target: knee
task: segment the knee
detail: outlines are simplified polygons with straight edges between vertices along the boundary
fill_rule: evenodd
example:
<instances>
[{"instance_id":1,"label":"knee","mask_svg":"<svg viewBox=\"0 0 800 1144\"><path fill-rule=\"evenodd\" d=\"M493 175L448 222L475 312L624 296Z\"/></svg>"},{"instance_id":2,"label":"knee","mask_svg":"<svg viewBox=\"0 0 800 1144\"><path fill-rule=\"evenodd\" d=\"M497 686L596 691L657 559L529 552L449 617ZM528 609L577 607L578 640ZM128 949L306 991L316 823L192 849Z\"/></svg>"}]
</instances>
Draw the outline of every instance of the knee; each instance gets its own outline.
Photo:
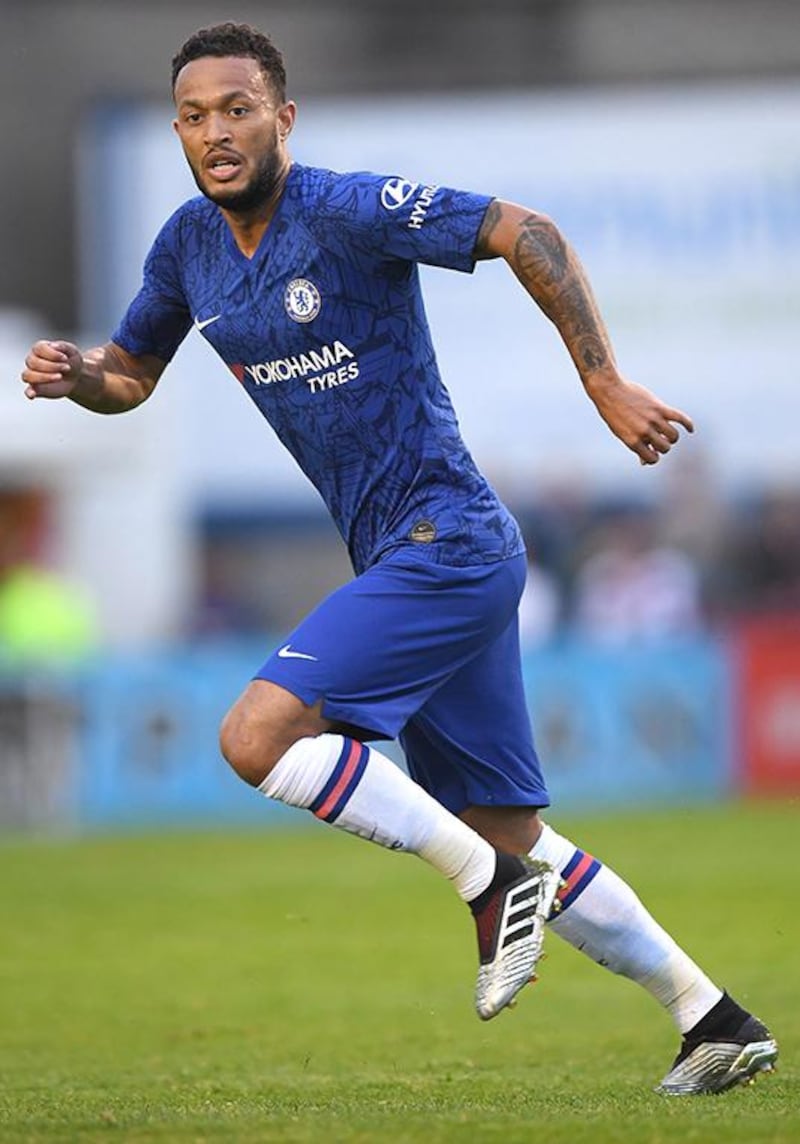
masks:
<instances>
[{"instance_id":1,"label":"knee","mask_svg":"<svg viewBox=\"0 0 800 1144\"><path fill-rule=\"evenodd\" d=\"M331 723L321 716L321 701L310 707L281 687L264 680L253 680L224 718L220 731L220 748L224 757L240 778L254 786L259 786L289 748L301 738L317 735L329 729Z\"/></svg>"},{"instance_id":2,"label":"knee","mask_svg":"<svg viewBox=\"0 0 800 1144\"><path fill-rule=\"evenodd\" d=\"M530 852L540 835L542 827L537 808L521 806L473 806L465 809L460 816L470 826L498 849L513 854L522 854Z\"/></svg>"},{"instance_id":3,"label":"knee","mask_svg":"<svg viewBox=\"0 0 800 1144\"><path fill-rule=\"evenodd\" d=\"M222 721L219 738L221 753L236 774L246 782L256 787L261 784L277 762L282 751L276 752L268 726L249 715L237 704L228 713Z\"/></svg>"}]
</instances>

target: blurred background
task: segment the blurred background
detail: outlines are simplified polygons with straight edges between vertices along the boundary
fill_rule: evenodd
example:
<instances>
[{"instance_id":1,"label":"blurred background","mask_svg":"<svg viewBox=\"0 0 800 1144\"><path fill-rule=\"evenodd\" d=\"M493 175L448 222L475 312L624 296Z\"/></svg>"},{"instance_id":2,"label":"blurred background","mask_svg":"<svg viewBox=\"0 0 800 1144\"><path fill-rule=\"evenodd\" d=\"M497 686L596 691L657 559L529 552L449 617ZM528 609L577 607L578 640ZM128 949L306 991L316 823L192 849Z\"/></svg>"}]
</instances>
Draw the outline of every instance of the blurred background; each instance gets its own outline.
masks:
<instances>
[{"instance_id":1,"label":"blurred background","mask_svg":"<svg viewBox=\"0 0 800 1144\"><path fill-rule=\"evenodd\" d=\"M249 21L271 34L286 56L290 95L301 107L292 150L296 160L341 169L365 169L490 193L552 213L587 265L625 372L693 416L698 430L654 470L643 470L598 421L555 334L502 265L481 265L472 277L426 270L423 281L442 370L477 462L517 514L530 544L531 570L522 612L527 685L540 749L558 806L577 809L763 795L795 799L800 791L800 460L795 342L800 313L800 7L791 0L429 0L212 4L174 0L32 0L2 4L0 118L8 148L0 229L0 827L57 830L190 821L262 822L277 814L229 775L217 750L217 721L274 645L319 598L350 575L344 551L317 498L203 340L192 332L148 405L125 418L96 418L66 402L25 402L17 379L29 344L40 336L70 338L85 347L106 340L138 285L143 257L162 222L194 189L171 130L170 59L196 28L225 19Z\"/></svg>"}]
</instances>

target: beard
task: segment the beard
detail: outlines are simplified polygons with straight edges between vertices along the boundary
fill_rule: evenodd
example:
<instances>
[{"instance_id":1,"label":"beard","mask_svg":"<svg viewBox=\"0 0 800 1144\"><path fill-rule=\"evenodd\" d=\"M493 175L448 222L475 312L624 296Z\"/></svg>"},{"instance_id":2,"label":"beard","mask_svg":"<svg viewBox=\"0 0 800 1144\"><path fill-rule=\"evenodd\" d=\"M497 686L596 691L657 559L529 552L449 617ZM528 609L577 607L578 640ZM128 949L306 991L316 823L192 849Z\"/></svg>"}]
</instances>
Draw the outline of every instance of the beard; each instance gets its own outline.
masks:
<instances>
[{"instance_id":1,"label":"beard","mask_svg":"<svg viewBox=\"0 0 800 1144\"><path fill-rule=\"evenodd\" d=\"M247 184L243 188L229 190L224 187L215 187L211 189L205 184L201 172L192 168L192 172L196 185L202 194L221 208L236 213L245 213L258 208L271 198L278 184L281 162L277 152L273 151L262 157L258 167Z\"/></svg>"}]
</instances>

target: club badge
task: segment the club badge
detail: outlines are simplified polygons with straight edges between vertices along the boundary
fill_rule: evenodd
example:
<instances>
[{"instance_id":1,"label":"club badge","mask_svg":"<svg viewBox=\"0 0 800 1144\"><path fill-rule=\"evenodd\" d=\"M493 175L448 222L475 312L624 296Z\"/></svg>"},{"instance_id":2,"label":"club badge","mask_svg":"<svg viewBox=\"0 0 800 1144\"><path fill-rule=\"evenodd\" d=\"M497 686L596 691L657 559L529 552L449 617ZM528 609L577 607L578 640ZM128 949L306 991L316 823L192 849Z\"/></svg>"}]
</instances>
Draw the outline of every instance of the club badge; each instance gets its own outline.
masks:
<instances>
[{"instance_id":1,"label":"club badge","mask_svg":"<svg viewBox=\"0 0 800 1144\"><path fill-rule=\"evenodd\" d=\"M321 308L321 298L318 288L310 281L303 278L298 278L291 281L286 289L284 297L285 308L288 315L293 321L300 323L308 323L318 316Z\"/></svg>"}]
</instances>

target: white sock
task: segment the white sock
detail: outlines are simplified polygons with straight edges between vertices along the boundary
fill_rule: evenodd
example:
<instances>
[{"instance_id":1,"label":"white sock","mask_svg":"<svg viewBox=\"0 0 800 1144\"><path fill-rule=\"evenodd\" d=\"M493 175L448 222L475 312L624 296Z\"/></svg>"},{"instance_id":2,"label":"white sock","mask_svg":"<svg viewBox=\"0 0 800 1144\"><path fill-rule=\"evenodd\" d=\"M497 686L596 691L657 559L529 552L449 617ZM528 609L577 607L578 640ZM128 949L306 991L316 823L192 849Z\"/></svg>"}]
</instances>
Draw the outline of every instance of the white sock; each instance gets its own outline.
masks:
<instances>
[{"instance_id":1,"label":"white sock","mask_svg":"<svg viewBox=\"0 0 800 1144\"><path fill-rule=\"evenodd\" d=\"M292 806L307 808L320 819L384 847L416 853L449 879L463 900L470 901L487 888L495 874L496 854L491 845L463 822L451 814L383 754L349 737L330 733L298 740L281 758L259 787L262 793Z\"/></svg>"},{"instance_id":2,"label":"white sock","mask_svg":"<svg viewBox=\"0 0 800 1144\"><path fill-rule=\"evenodd\" d=\"M611 870L545 825L530 855L547 861L560 870L568 885L558 893L563 910L550 918L550 927L558 935L601 965L642 985L667 1009L682 1034L694 1026L721 998L722 992L680 948L670 936L651 916L632 889Z\"/></svg>"}]
</instances>

